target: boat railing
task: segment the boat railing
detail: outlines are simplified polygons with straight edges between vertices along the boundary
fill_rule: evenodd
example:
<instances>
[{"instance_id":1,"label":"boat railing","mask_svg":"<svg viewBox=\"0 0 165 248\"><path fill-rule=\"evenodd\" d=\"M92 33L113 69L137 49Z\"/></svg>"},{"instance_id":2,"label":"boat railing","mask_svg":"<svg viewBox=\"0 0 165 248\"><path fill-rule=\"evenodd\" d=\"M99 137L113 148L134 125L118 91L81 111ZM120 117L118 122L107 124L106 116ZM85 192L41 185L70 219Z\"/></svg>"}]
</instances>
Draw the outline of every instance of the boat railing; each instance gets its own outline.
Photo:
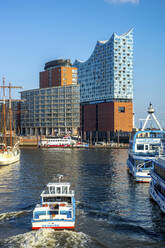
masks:
<instances>
[{"instance_id":1,"label":"boat railing","mask_svg":"<svg viewBox=\"0 0 165 248\"><path fill-rule=\"evenodd\" d=\"M143 151L145 152L131 152L132 155L140 156L147 157L148 156L149 157L153 157L157 155L159 155L159 151L147 151L149 152Z\"/></svg>"},{"instance_id":2,"label":"boat railing","mask_svg":"<svg viewBox=\"0 0 165 248\"><path fill-rule=\"evenodd\" d=\"M152 158L151 160L145 161L137 165L137 170L138 170L144 166L144 163L146 165L148 163L152 162Z\"/></svg>"},{"instance_id":3,"label":"boat railing","mask_svg":"<svg viewBox=\"0 0 165 248\"><path fill-rule=\"evenodd\" d=\"M163 154L159 153L158 155L153 158L143 162L143 163L138 164L137 168L138 170L144 166L144 163L146 166L146 164L151 162L159 158L163 158L161 157L165 158L165 153L161 153Z\"/></svg>"},{"instance_id":4,"label":"boat railing","mask_svg":"<svg viewBox=\"0 0 165 248\"><path fill-rule=\"evenodd\" d=\"M70 195L74 195L74 190L70 190L66 192L65 193L61 192L60 193L52 191L52 192L47 189L43 191L42 194L43 195L51 195L49 194L59 196L65 196L66 194L66 196Z\"/></svg>"}]
</instances>

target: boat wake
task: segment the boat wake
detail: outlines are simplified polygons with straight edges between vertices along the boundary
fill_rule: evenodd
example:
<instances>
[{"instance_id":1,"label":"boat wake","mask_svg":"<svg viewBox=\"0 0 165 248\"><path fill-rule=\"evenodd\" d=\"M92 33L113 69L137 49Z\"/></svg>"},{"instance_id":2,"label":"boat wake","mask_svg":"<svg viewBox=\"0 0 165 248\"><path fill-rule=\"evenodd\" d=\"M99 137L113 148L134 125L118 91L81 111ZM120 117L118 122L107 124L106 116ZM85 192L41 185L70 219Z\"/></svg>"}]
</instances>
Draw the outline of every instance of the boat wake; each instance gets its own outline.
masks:
<instances>
[{"instance_id":1,"label":"boat wake","mask_svg":"<svg viewBox=\"0 0 165 248\"><path fill-rule=\"evenodd\" d=\"M2 222L6 220L14 219L18 217L26 214L32 211L30 210L25 210L21 211L17 211L13 212L1 213L0 216L0 222Z\"/></svg>"},{"instance_id":2,"label":"boat wake","mask_svg":"<svg viewBox=\"0 0 165 248\"><path fill-rule=\"evenodd\" d=\"M66 230L62 231L56 231L52 229L40 229L36 231L32 231L22 234L11 237L5 240L1 240L0 243L0 247L7 248L13 248L11 247L18 248L39 248L37 247L44 248L48 247L55 248L80 248L95 247L93 242L88 235L85 234L81 232L67 231Z\"/></svg>"}]
</instances>

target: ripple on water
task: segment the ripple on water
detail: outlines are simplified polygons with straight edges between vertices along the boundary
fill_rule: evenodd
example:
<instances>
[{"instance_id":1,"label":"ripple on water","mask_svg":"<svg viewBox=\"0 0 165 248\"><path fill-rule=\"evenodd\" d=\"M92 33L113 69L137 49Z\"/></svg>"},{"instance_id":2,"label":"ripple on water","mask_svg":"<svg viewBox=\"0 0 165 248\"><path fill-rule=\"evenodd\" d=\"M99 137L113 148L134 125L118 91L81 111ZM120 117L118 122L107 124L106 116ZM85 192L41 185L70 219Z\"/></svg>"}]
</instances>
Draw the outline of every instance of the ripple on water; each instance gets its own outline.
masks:
<instances>
[{"instance_id":1,"label":"ripple on water","mask_svg":"<svg viewBox=\"0 0 165 248\"><path fill-rule=\"evenodd\" d=\"M24 211L19 211L11 212L1 213L0 216L0 222L7 220L13 219L26 214L32 211L30 210L22 210Z\"/></svg>"},{"instance_id":2,"label":"ripple on water","mask_svg":"<svg viewBox=\"0 0 165 248\"><path fill-rule=\"evenodd\" d=\"M93 240L87 235L81 232L67 231L66 230L62 231L56 231L52 229L39 229L41 230L27 232L27 233L14 236L2 241L0 241L0 245L5 248L9 248L13 247L18 248L44 248L48 247L55 248L81 248L96 247L95 241L91 241Z\"/></svg>"}]
</instances>

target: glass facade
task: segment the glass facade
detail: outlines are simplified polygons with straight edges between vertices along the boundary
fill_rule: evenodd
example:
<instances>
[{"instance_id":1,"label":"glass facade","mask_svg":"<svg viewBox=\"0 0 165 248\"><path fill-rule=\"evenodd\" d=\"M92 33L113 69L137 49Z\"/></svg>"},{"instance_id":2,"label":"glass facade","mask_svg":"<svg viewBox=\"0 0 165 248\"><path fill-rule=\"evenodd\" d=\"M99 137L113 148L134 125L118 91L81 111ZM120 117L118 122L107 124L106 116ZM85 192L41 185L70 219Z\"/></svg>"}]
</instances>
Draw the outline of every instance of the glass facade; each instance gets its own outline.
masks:
<instances>
[{"instance_id":1,"label":"glass facade","mask_svg":"<svg viewBox=\"0 0 165 248\"><path fill-rule=\"evenodd\" d=\"M85 62L81 62L77 60L74 62L74 66L78 68L78 82L80 86L80 102L83 103L87 102L110 101L118 100L125 101L129 101L133 99L133 29L124 34L119 36L114 33L111 38L107 41L98 41L94 50L92 54L89 59Z\"/></svg>"},{"instance_id":2,"label":"glass facade","mask_svg":"<svg viewBox=\"0 0 165 248\"><path fill-rule=\"evenodd\" d=\"M80 126L79 115L80 117L80 89L79 85L71 85L67 86L62 86L47 88L37 89L25 91L21 92L21 99L25 101L21 105L21 133L27 135L37 135L35 134L53 135L56 133L60 134L64 134L69 133L74 134Z\"/></svg>"}]
</instances>

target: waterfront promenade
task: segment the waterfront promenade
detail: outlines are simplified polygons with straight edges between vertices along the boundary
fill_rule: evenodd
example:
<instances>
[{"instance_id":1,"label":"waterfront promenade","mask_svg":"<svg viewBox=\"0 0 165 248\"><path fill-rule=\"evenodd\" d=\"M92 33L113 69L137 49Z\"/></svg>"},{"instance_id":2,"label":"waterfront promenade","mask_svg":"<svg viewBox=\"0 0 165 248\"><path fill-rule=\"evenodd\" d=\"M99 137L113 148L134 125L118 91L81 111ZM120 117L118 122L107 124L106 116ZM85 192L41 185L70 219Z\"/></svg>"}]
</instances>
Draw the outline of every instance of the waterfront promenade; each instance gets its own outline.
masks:
<instances>
[{"instance_id":1,"label":"waterfront promenade","mask_svg":"<svg viewBox=\"0 0 165 248\"><path fill-rule=\"evenodd\" d=\"M127 149L129 146L129 144L127 143L109 142L111 143L100 142L98 142L94 144L89 144L89 147L87 148L112 148L116 149L121 148ZM38 135L38 137L34 136L21 136L20 139L20 147L36 147L37 149L38 145L38 142L40 138ZM77 147L72 147L75 148ZM77 148L80 149L82 148Z\"/></svg>"}]
</instances>

